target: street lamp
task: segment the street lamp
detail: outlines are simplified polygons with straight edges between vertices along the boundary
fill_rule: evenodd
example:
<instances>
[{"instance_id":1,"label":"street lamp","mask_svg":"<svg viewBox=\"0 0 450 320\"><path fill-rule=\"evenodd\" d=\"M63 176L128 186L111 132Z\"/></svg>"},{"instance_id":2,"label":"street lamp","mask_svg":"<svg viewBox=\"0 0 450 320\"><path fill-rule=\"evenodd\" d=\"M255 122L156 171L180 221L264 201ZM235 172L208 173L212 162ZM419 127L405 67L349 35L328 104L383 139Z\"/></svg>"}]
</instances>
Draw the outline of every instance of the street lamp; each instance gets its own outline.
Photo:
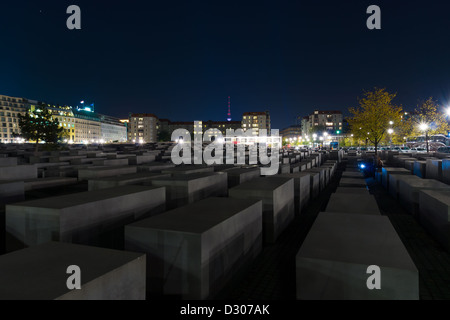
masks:
<instances>
[{"instance_id":1,"label":"street lamp","mask_svg":"<svg viewBox=\"0 0 450 320\"><path fill-rule=\"evenodd\" d=\"M420 130L425 132L425 136L426 142L427 153L429 152L428 135L428 128L429 128L428 124L424 123L421 123L419 126L419 128Z\"/></svg>"},{"instance_id":2,"label":"street lamp","mask_svg":"<svg viewBox=\"0 0 450 320\"><path fill-rule=\"evenodd\" d=\"M390 150L392 150L392 135L394 131L392 128L389 128L387 131L390 136Z\"/></svg>"},{"instance_id":3,"label":"street lamp","mask_svg":"<svg viewBox=\"0 0 450 320\"><path fill-rule=\"evenodd\" d=\"M449 106L446 110L446 115L449 116L450 116L450 108Z\"/></svg>"}]
</instances>

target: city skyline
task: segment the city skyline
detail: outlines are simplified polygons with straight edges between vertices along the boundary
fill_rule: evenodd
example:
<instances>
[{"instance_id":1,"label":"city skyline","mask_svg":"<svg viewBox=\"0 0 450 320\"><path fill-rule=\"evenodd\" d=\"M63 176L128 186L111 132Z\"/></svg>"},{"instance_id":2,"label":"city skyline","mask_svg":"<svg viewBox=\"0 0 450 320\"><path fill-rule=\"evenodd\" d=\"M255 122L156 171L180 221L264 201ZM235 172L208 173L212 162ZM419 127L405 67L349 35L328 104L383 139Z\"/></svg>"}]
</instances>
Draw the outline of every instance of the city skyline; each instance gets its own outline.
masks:
<instances>
[{"instance_id":1,"label":"city skyline","mask_svg":"<svg viewBox=\"0 0 450 320\"><path fill-rule=\"evenodd\" d=\"M94 101L98 112L122 118L130 112L151 112L162 118L184 121L199 119L223 120L227 118L227 98L231 95L231 117L247 111L271 111L273 128L281 129L295 123L295 116L310 114L314 109L347 111L348 107L356 106L358 96L376 86L399 94L395 102L411 110L418 100L432 96L444 104L448 103L450 82L447 78L450 66L446 61L446 45L438 31L448 29L450 23L446 15L450 5L442 1L434 6L418 7L401 0L394 3L380 1L382 30L369 30L366 26L368 1L351 1L337 4L327 1L320 4L306 4L285 2L275 3L263 2L256 6L234 2L221 5L209 3L173 4L137 2L124 8L117 0L100 5L81 0L76 3L81 9L81 30L68 30L66 26L68 1L2 2L1 9L5 14L1 22L2 38L8 49L0 52L0 85L3 94L72 105L82 100Z\"/></svg>"}]
</instances>

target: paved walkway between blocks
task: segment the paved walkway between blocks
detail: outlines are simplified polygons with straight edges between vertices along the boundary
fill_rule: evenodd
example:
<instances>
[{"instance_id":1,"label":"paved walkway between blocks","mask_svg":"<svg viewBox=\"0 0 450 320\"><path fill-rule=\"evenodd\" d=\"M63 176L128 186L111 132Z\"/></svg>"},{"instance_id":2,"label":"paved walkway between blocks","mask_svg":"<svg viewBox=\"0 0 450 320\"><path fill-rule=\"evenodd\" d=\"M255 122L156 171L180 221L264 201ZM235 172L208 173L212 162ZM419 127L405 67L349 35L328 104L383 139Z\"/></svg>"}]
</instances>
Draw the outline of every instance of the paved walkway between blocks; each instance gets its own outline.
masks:
<instances>
[{"instance_id":1,"label":"paved walkway between blocks","mask_svg":"<svg viewBox=\"0 0 450 320\"><path fill-rule=\"evenodd\" d=\"M262 252L249 268L239 274L215 299L254 300L296 300L296 290L295 257L317 216L319 212L325 210L329 199L331 195L337 188L345 164L341 163L336 171L334 176L328 185L320 194L317 199L312 200L300 215L295 217L294 221L290 225L280 236L275 244L265 245Z\"/></svg>"}]
</instances>

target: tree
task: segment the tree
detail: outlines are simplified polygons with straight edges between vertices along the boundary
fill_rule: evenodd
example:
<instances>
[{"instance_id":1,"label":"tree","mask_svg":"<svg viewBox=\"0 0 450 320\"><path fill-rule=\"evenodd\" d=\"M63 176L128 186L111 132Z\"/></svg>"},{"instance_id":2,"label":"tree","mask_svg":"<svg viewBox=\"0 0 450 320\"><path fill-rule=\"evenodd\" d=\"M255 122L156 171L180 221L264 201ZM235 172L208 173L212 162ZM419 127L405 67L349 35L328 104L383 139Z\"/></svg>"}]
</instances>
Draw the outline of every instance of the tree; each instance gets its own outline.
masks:
<instances>
[{"instance_id":1,"label":"tree","mask_svg":"<svg viewBox=\"0 0 450 320\"><path fill-rule=\"evenodd\" d=\"M416 107L413 114L410 119L411 127L412 131L412 135L417 136L421 135L425 133L427 146L427 152L429 151L428 140L428 136L432 135L441 134L446 135L448 130L450 130L450 127L448 123L446 118L445 113L441 108L437 101L436 101L431 97L426 100L422 100Z\"/></svg>"},{"instance_id":2,"label":"tree","mask_svg":"<svg viewBox=\"0 0 450 320\"><path fill-rule=\"evenodd\" d=\"M387 136L387 130L391 127L390 122L394 123L401 123L402 107L392 104L392 100L396 97L396 93L391 94L384 89L373 88L375 89L372 91L365 91L363 98L358 99L360 107L354 108L349 108L349 112L353 115L348 119L351 129L351 131L354 135L355 139L366 141L370 141L375 147L375 152L377 155L379 143Z\"/></svg>"},{"instance_id":3,"label":"tree","mask_svg":"<svg viewBox=\"0 0 450 320\"><path fill-rule=\"evenodd\" d=\"M27 140L35 141L36 145L35 153L38 151L38 145L40 141L44 141L48 144L49 143L56 143L64 133L64 129L60 125L58 120L53 118L51 113L46 107L42 106L37 106L34 111L27 111L25 115L19 115L19 125L23 138Z\"/></svg>"}]
</instances>

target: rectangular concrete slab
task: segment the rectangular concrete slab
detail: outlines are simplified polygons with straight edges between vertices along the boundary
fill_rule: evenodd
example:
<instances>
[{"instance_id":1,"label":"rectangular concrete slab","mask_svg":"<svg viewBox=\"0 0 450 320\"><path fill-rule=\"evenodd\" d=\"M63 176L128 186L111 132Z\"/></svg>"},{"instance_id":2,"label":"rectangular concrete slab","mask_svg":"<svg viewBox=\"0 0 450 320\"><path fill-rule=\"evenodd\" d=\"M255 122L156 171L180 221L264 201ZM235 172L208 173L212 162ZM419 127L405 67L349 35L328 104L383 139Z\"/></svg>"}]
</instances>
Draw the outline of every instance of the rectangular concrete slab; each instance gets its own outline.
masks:
<instances>
[{"instance_id":1,"label":"rectangular concrete slab","mask_svg":"<svg viewBox=\"0 0 450 320\"><path fill-rule=\"evenodd\" d=\"M161 172L164 173L169 173L173 176L187 175L190 174L203 173L214 172L214 167L212 166L196 165L180 165L182 166L178 166L171 168L162 169Z\"/></svg>"},{"instance_id":2,"label":"rectangular concrete slab","mask_svg":"<svg viewBox=\"0 0 450 320\"><path fill-rule=\"evenodd\" d=\"M450 192L441 190L421 190L419 193L419 219L420 223L431 235L438 242L448 251L450 251Z\"/></svg>"},{"instance_id":3,"label":"rectangular concrete slab","mask_svg":"<svg viewBox=\"0 0 450 320\"><path fill-rule=\"evenodd\" d=\"M181 297L185 299L204 299L214 296L241 267L251 261L262 251L262 202L258 200L246 199L220 198L211 197L126 226L125 231L125 249L147 253L148 279L147 285L149 293Z\"/></svg>"},{"instance_id":4,"label":"rectangular concrete slab","mask_svg":"<svg viewBox=\"0 0 450 320\"><path fill-rule=\"evenodd\" d=\"M250 180L261 177L260 176L260 169L257 167L253 168L235 168L229 169L225 171L227 173L228 177L228 188L229 188L233 187Z\"/></svg>"},{"instance_id":5,"label":"rectangular concrete slab","mask_svg":"<svg viewBox=\"0 0 450 320\"><path fill-rule=\"evenodd\" d=\"M35 246L0 256L0 300L144 300L146 295L145 287L146 267L145 255L141 253L129 252L72 244L55 242L49 242L44 244ZM69 290L66 284L70 275L66 271L70 265L77 265L80 269L81 289L75 290Z\"/></svg>"},{"instance_id":6,"label":"rectangular concrete slab","mask_svg":"<svg viewBox=\"0 0 450 320\"><path fill-rule=\"evenodd\" d=\"M204 172L202 173L179 174L169 178L156 178L147 182L145 182L157 187L166 187L167 208L171 209L191 203L212 196L226 196L228 188L227 189L228 180L226 172Z\"/></svg>"},{"instance_id":7,"label":"rectangular concrete slab","mask_svg":"<svg viewBox=\"0 0 450 320\"><path fill-rule=\"evenodd\" d=\"M426 167L427 161L415 161L414 163L413 170L413 174L418 176L419 177L424 179L427 177L426 174Z\"/></svg>"},{"instance_id":8,"label":"rectangular concrete slab","mask_svg":"<svg viewBox=\"0 0 450 320\"><path fill-rule=\"evenodd\" d=\"M272 177L270 178L260 178L249 181L233 188L229 188L229 197L233 198L262 200L263 208L263 229L264 241L270 243L275 242L278 237L290 223L294 218L295 213L294 210L294 178Z\"/></svg>"},{"instance_id":9,"label":"rectangular concrete slab","mask_svg":"<svg viewBox=\"0 0 450 320\"><path fill-rule=\"evenodd\" d=\"M443 182L449 184L450 184L450 159L442 159L442 174Z\"/></svg>"},{"instance_id":10,"label":"rectangular concrete slab","mask_svg":"<svg viewBox=\"0 0 450 320\"><path fill-rule=\"evenodd\" d=\"M297 299L308 300L376 300L380 299L415 300L419 300L419 272L390 222L388 217L376 215L366 215L339 213L323 213L319 214L296 257L296 275ZM368 276L367 269L373 265L379 266L381 274L381 290L368 290L367 285Z\"/></svg>"},{"instance_id":11,"label":"rectangular concrete slab","mask_svg":"<svg viewBox=\"0 0 450 320\"><path fill-rule=\"evenodd\" d=\"M46 178L30 179L24 181L24 185L25 191L35 190L48 188L55 187L61 187L73 184L77 184L78 180L77 178L63 177L50 177Z\"/></svg>"},{"instance_id":12,"label":"rectangular concrete slab","mask_svg":"<svg viewBox=\"0 0 450 320\"><path fill-rule=\"evenodd\" d=\"M374 196L370 194L352 193L333 193L330 197L325 212L336 212L351 213L360 214L379 215L381 214ZM356 189L361 189L359 188L353 188Z\"/></svg>"},{"instance_id":13,"label":"rectangular concrete slab","mask_svg":"<svg viewBox=\"0 0 450 320\"><path fill-rule=\"evenodd\" d=\"M389 167L383 167L382 170L382 184L385 189L388 190L389 186L389 175L392 174L402 174L407 175L412 174L408 170L403 168Z\"/></svg>"},{"instance_id":14,"label":"rectangular concrete slab","mask_svg":"<svg viewBox=\"0 0 450 320\"><path fill-rule=\"evenodd\" d=\"M116 187L125 185L138 184L157 178L165 178L170 177L170 173L162 174L164 173L146 172L139 172L135 173L113 176L95 179L90 179L88 182L88 189L89 191Z\"/></svg>"},{"instance_id":15,"label":"rectangular concrete slab","mask_svg":"<svg viewBox=\"0 0 450 320\"><path fill-rule=\"evenodd\" d=\"M136 173L136 166L126 166L114 167L97 167L83 168L78 170L78 180L87 180L106 177L127 174Z\"/></svg>"},{"instance_id":16,"label":"rectangular concrete slab","mask_svg":"<svg viewBox=\"0 0 450 320\"><path fill-rule=\"evenodd\" d=\"M311 189L310 186L311 180L309 174L305 172L295 172L297 173L285 174L281 174L271 177L275 177L294 178L294 198L295 202L294 204L295 212L297 215L301 213L303 209L307 206L311 197L310 193Z\"/></svg>"},{"instance_id":17,"label":"rectangular concrete slab","mask_svg":"<svg viewBox=\"0 0 450 320\"><path fill-rule=\"evenodd\" d=\"M37 166L33 165L15 165L13 166L0 166L0 180L4 181L19 180L31 179L38 178Z\"/></svg>"},{"instance_id":18,"label":"rectangular concrete slab","mask_svg":"<svg viewBox=\"0 0 450 320\"><path fill-rule=\"evenodd\" d=\"M359 188L361 187L365 187L366 185L365 179L355 178L346 178L342 177L339 182L339 186L342 187L355 187Z\"/></svg>"},{"instance_id":19,"label":"rectangular concrete slab","mask_svg":"<svg viewBox=\"0 0 450 320\"><path fill-rule=\"evenodd\" d=\"M398 189L399 199L400 203L408 210L408 212L417 217L419 213L419 192L422 190L441 190L450 191L450 186L439 181L431 179L425 179L413 180L407 179L409 180L399 180L398 185L399 191Z\"/></svg>"},{"instance_id":20,"label":"rectangular concrete slab","mask_svg":"<svg viewBox=\"0 0 450 320\"><path fill-rule=\"evenodd\" d=\"M359 187L337 187L335 193L341 193L360 194L364 194L368 195L370 194L368 189L365 187L357 188Z\"/></svg>"},{"instance_id":21,"label":"rectangular concrete slab","mask_svg":"<svg viewBox=\"0 0 450 320\"><path fill-rule=\"evenodd\" d=\"M107 189L97 190L16 203L6 206L6 231L24 246L30 246L44 243L48 241L58 241L118 248L123 247L123 226L138 219L162 212L165 208L165 189L146 186L138 186L130 185Z\"/></svg>"},{"instance_id":22,"label":"rectangular concrete slab","mask_svg":"<svg viewBox=\"0 0 450 320\"><path fill-rule=\"evenodd\" d=\"M0 206L9 203L13 202L22 201L24 200L24 182L22 181L0 181Z\"/></svg>"},{"instance_id":23,"label":"rectangular concrete slab","mask_svg":"<svg viewBox=\"0 0 450 320\"><path fill-rule=\"evenodd\" d=\"M389 193L394 199L398 200L399 196L399 181L402 180L421 180L423 179L415 175L395 174L390 174L389 177L389 190L388 188Z\"/></svg>"}]
</instances>

